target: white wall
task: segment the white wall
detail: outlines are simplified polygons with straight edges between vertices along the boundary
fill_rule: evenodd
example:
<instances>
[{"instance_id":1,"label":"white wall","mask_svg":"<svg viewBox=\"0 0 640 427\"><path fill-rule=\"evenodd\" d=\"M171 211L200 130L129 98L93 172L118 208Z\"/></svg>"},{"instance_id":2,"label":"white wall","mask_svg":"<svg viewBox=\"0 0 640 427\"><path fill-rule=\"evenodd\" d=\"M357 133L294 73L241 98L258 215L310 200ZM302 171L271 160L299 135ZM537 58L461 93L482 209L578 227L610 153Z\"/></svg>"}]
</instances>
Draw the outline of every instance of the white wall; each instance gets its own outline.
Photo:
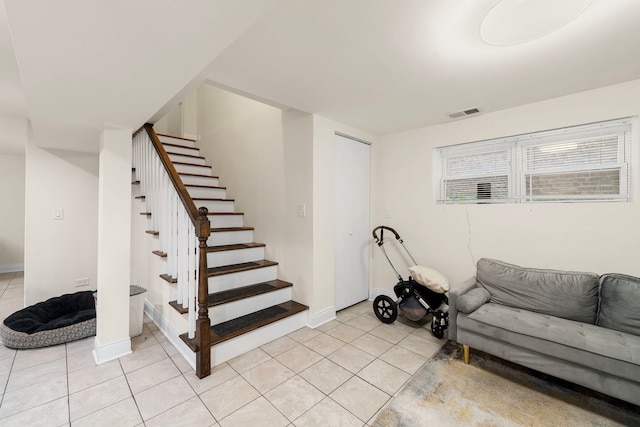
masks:
<instances>
[{"instance_id":1,"label":"white wall","mask_svg":"<svg viewBox=\"0 0 640 427\"><path fill-rule=\"evenodd\" d=\"M0 272L9 271L19 271L23 270L24 259L25 203L25 154L6 154L0 153L0 212L2 212L2 219L0 223Z\"/></svg>"},{"instance_id":2,"label":"white wall","mask_svg":"<svg viewBox=\"0 0 640 427\"><path fill-rule=\"evenodd\" d=\"M159 134L164 134L191 139L199 139L197 125L198 116L197 112L198 100L198 91L195 91L190 94L181 102L170 110L167 114L157 121L154 125L154 130Z\"/></svg>"},{"instance_id":3,"label":"white wall","mask_svg":"<svg viewBox=\"0 0 640 427\"><path fill-rule=\"evenodd\" d=\"M334 306L333 175L335 132L341 132L374 143L374 136L319 116L292 110L284 111L205 84L198 90L198 132L201 137L198 145L213 168L213 173L220 176L222 185L228 187L227 196L236 200L236 210L245 213L245 225L255 227L255 240L267 244L266 257L279 263L279 277L294 284L293 291L294 299L310 306L311 322L322 322L325 316L330 317ZM297 216L299 204L306 204L306 217Z\"/></svg>"},{"instance_id":4,"label":"white wall","mask_svg":"<svg viewBox=\"0 0 640 427\"><path fill-rule=\"evenodd\" d=\"M254 240L266 244L266 258L278 262L278 274L280 279L294 283L293 296L295 300L305 304L312 304L311 282L312 200L311 196L312 186L312 117L308 114L291 111L283 113L280 109L205 84L198 89L198 132L201 138L197 145L213 169L213 174L220 177L220 185L227 187L227 198L235 199L236 212L244 212L244 226L255 227ZM297 206L300 202L307 205L307 217L297 216Z\"/></svg>"},{"instance_id":5,"label":"white wall","mask_svg":"<svg viewBox=\"0 0 640 427\"><path fill-rule=\"evenodd\" d=\"M373 212L374 222L387 224L397 229L420 264L431 266L442 271L452 283L463 280L475 274L475 263L479 257L490 257L524 266L570 270L591 271L597 273L618 272L640 276L640 220L640 207L638 200L640 148L638 144L639 128L635 127L633 159L636 172L633 181L635 197L632 203L591 203L452 205L445 206L434 203L432 175L432 149L436 147L580 124L640 114L640 80L549 100L463 120L386 136L374 148ZM372 287L390 290L397 279L380 252L374 251ZM406 275L406 259L396 258L402 274ZM390 244L387 250L392 253L398 248Z\"/></svg>"},{"instance_id":6,"label":"white wall","mask_svg":"<svg viewBox=\"0 0 640 427\"><path fill-rule=\"evenodd\" d=\"M92 154L43 148L38 147L31 134L26 147L25 232L25 292L27 305L66 293L96 288L97 266L98 194L98 155ZM64 220L52 220L53 208L64 208ZM89 278L90 283L89 287L75 288L75 280L80 278Z\"/></svg>"},{"instance_id":7,"label":"white wall","mask_svg":"<svg viewBox=\"0 0 640 427\"><path fill-rule=\"evenodd\" d=\"M313 186L312 177L313 143L313 116L308 114L293 110L282 112L283 139L284 205L284 215L282 219L284 229L281 254L281 271L286 280L294 283L293 292L293 299L309 305L312 314L319 309L314 296L313 283L313 221L316 215L312 196ZM305 205L306 216L300 217L297 212L299 203Z\"/></svg>"}]
</instances>

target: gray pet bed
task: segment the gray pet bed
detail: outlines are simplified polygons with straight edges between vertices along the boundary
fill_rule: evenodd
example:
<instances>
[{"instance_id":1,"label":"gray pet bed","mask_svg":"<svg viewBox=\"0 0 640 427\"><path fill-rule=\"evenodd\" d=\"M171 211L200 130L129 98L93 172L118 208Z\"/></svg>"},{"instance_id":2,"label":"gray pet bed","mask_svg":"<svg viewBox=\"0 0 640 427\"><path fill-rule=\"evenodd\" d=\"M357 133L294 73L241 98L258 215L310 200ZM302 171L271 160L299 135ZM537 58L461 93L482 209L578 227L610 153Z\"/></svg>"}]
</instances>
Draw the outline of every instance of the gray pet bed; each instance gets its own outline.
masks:
<instances>
[{"instance_id":1,"label":"gray pet bed","mask_svg":"<svg viewBox=\"0 0 640 427\"><path fill-rule=\"evenodd\" d=\"M64 343L95 335L96 331L96 318L95 304L92 291L84 291L71 294L62 295L20 310L7 317L0 326L0 336L3 344L7 347L19 349L29 349L50 346Z\"/></svg>"}]
</instances>

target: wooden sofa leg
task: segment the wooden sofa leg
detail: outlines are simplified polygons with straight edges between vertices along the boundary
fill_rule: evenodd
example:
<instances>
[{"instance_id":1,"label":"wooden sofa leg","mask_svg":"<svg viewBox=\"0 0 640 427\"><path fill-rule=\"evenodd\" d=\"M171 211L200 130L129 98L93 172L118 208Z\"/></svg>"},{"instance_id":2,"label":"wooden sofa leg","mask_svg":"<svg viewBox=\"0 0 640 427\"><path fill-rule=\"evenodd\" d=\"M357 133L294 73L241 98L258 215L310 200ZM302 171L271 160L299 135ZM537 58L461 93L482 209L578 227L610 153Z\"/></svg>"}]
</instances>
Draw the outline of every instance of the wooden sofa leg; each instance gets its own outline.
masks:
<instances>
[{"instance_id":1,"label":"wooden sofa leg","mask_svg":"<svg viewBox=\"0 0 640 427\"><path fill-rule=\"evenodd\" d=\"M463 345L464 358L464 362L465 364L469 364L470 362L470 347L467 345Z\"/></svg>"}]
</instances>

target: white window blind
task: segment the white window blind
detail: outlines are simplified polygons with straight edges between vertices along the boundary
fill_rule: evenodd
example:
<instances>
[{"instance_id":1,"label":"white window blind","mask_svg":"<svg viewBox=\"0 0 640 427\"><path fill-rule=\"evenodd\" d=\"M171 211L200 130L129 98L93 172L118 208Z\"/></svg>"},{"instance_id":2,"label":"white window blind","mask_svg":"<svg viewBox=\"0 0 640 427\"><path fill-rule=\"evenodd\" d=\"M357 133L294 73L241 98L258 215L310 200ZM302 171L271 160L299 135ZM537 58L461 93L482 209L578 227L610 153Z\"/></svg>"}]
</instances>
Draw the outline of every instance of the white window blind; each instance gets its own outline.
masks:
<instances>
[{"instance_id":1,"label":"white window blind","mask_svg":"<svg viewBox=\"0 0 640 427\"><path fill-rule=\"evenodd\" d=\"M435 154L435 177L439 185L438 203L481 203L577 201L629 201L631 120L622 119L511 137L438 148Z\"/></svg>"}]
</instances>

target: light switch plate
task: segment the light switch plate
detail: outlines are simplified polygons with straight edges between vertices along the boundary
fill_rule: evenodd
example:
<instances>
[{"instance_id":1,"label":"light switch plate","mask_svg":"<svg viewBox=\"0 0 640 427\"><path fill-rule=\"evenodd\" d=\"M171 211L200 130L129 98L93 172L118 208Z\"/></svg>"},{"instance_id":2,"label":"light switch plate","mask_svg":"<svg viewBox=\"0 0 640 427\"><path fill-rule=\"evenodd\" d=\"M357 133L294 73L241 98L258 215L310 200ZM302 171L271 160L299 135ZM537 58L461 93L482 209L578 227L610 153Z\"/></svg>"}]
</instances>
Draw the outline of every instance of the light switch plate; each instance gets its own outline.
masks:
<instances>
[{"instance_id":1,"label":"light switch plate","mask_svg":"<svg viewBox=\"0 0 640 427\"><path fill-rule=\"evenodd\" d=\"M63 220L64 218L64 210L61 208L54 208L52 218L53 216L53 220Z\"/></svg>"}]
</instances>

